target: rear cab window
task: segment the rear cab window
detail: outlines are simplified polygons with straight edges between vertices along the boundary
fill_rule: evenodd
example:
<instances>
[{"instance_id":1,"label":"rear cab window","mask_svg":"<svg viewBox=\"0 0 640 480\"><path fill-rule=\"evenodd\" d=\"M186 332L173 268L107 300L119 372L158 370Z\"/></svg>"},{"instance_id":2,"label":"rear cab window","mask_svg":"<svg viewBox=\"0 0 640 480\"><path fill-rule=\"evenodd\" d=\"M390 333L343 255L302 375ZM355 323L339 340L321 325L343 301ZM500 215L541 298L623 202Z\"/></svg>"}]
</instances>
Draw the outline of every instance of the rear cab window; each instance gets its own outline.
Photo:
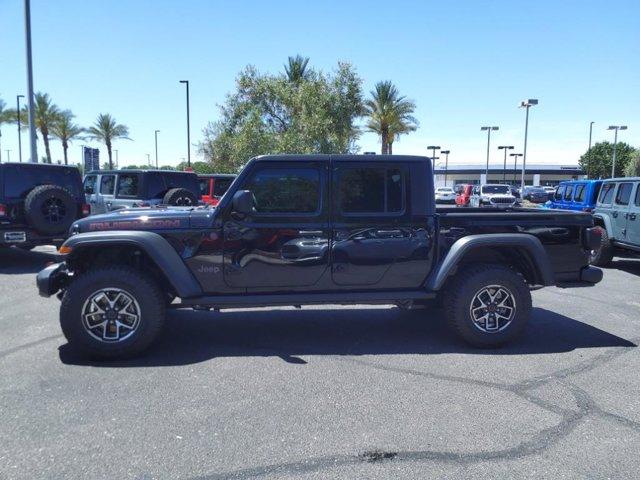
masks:
<instances>
[{"instance_id":1,"label":"rear cab window","mask_svg":"<svg viewBox=\"0 0 640 480\"><path fill-rule=\"evenodd\" d=\"M567 185L564 193L563 198L566 201L571 201L572 199L573 191L574 187L572 184L568 184L570 185Z\"/></svg>"},{"instance_id":2,"label":"rear cab window","mask_svg":"<svg viewBox=\"0 0 640 480\"><path fill-rule=\"evenodd\" d=\"M201 196L205 196L210 195L210 187L211 179L209 178L202 178L198 180L200 190L200 194Z\"/></svg>"},{"instance_id":3,"label":"rear cab window","mask_svg":"<svg viewBox=\"0 0 640 480\"><path fill-rule=\"evenodd\" d=\"M226 192L235 179L233 178L224 177L220 178L214 178L214 186L213 195L218 198L222 197Z\"/></svg>"}]
</instances>

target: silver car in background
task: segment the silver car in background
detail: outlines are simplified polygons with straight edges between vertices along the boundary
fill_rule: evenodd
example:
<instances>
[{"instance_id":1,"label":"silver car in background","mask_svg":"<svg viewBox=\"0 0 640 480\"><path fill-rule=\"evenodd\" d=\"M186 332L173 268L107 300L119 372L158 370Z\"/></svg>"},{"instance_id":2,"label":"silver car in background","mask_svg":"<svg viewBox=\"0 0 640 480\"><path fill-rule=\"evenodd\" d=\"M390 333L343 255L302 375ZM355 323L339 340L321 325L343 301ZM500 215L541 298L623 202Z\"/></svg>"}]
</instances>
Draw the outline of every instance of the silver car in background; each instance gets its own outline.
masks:
<instances>
[{"instance_id":1,"label":"silver car in background","mask_svg":"<svg viewBox=\"0 0 640 480\"><path fill-rule=\"evenodd\" d=\"M436 204L455 204L456 194L452 187L437 187L435 190L435 200Z\"/></svg>"},{"instance_id":2,"label":"silver car in background","mask_svg":"<svg viewBox=\"0 0 640 480\"><path fill-rule=\"evenodd\" d=\"M470 200L470 206L475 207L491 206L495 207L504 208L518 206L517 198L512 194L510 185L498 184L486 184L482 185L476 185L473 190Z\"/></svg>"}]
</instances>

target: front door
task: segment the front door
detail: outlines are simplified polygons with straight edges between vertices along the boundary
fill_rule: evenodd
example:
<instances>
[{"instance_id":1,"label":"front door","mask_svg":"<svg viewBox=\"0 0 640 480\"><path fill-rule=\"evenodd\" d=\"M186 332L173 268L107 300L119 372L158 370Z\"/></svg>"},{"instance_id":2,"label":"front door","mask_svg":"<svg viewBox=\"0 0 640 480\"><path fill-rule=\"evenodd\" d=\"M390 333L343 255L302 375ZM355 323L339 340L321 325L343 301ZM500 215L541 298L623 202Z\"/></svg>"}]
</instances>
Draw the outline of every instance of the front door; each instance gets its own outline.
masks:
<instances>
[{"instance_id":1,"label":"front door","mask_svg":"<svg viewBox=\"0 0 640 480\"><path fill-rule=\"evenodd\" d=\"M623 242L627 242L627 226L631 196L632 191L634 186L633 182L620 182L617 186L614 198L611 215L612 225L615 240Z\"/></svg>"},{"instance_id":2,"label":"front door","mask_svg":"<svg viewBox=\"0 0 640 480\"><path fill-rule=\"evenodd\" d=\"M428 226L430 218L425 215L421 217L412 214L410 198L410 165L374 161L370 162L336 161L333 165L332 187L334 203L333 211L332 278L337 289L344 287L368 289L417 288L423 282L429 270L432 240Z\"/></svg>"},{"instance_id":3,"label":"front door","mask_svg":"<svg viewBox=\"0 0 640 480\"><path fill-rule=\"evenodd\" d=\"M305 290L322 288L322 276L329 271L329 227L327 198L328 162L313 162L293 161L289 162L256 162L238 190L250 190L255 198L255 213L243 216L229 209L224 219L223 233L224 237L223 253L225 282L232 287L243 287L252 292L288 291L296 287L305 287Z\"/></svg>"},{"instance_id":4,"label":"front door","mask_svg":"<svg viewBox=\"0 0 640 480\"><path fill-rule=\"evenodd\" d=\"M115 190L115 175L110 174L100 176L100 185L99 194L96 199L96 208L98 213L104 213L109 211L112 209Z\"/></svg>"}]
</instances>

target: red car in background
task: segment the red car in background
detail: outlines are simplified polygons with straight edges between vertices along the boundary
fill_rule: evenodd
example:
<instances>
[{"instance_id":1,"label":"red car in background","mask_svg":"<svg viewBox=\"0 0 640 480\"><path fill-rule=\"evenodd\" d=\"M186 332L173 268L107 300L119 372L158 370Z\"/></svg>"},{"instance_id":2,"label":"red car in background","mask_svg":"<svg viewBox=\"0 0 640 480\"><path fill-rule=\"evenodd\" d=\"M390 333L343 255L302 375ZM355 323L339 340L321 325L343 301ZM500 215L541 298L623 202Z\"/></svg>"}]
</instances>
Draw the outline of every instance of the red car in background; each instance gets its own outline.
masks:
<instances>
[{"instance_id":1,"label":"red car in background","mask_svg":"<svg viewBox=\"0 0 640 480\"><path fill-rule=\"evenodd\" d=\"M216 207L221 197L222 197L236 177L236 175L230 174L199 174L198 178L201 196L201 200L205 203Z\"/></svg>"},{"instance_id":2,"label":"red car in background","mask_svg":"<svg viewBox=\"0 0 640 480\"><path fill-rule=\"evenodd\" d=\"M472 192L473 185L469 184L463 184L456 186L460 189L457 190L457 194L455 202L457 206L468 206L470 202L470 199Z\"/></svg>"}]
</instances>

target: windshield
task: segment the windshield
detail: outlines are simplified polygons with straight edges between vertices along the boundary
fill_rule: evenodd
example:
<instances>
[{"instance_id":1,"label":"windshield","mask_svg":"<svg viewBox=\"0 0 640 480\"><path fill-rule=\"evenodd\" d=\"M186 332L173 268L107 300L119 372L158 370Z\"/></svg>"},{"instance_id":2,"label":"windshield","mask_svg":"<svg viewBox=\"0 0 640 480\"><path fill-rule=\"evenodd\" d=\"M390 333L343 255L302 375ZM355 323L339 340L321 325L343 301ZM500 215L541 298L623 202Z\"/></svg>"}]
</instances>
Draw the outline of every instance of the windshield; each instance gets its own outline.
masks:
<instances>
[{"instance_id":1,"label":"windshield","mask_svg":"<svg viewBox=\"0 0 640 480\"><path fill-rule=\"evenodd\" d=\"M483 186L482 187L482 193L485 194L508 194L510 190L508 185L485 185Z\"/></svg>"}]
</instances>

